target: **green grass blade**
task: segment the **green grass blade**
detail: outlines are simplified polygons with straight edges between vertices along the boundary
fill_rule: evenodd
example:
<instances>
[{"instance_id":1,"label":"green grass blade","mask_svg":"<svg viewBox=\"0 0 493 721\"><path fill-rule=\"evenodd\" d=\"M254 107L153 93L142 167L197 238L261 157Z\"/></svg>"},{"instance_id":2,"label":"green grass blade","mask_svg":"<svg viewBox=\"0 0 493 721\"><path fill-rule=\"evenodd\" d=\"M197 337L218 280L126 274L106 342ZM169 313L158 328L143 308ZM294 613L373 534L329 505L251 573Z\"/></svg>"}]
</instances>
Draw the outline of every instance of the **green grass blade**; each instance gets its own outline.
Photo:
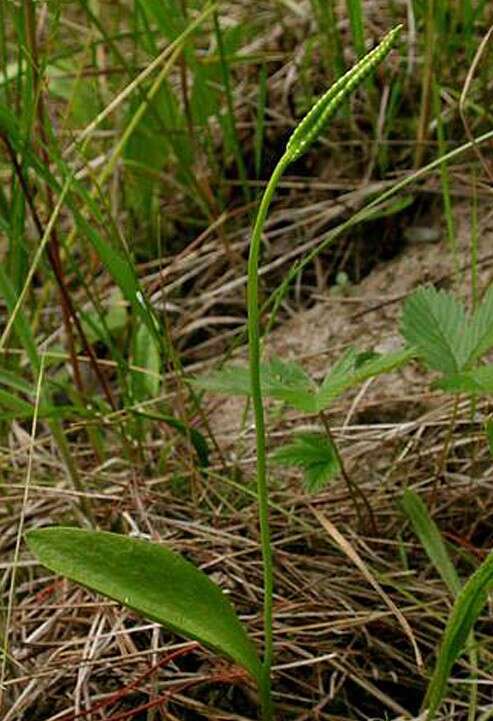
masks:
<instances>
[{"instance_id":1,"label":"green grass blade","mask_svg":"<svg viewBox=\"0 0 493 721\"><path fill-rule=\"evenodd\" d=\"M431 517L425 504L419 496L409 489L405 490L402 501L402 507L412 523L413 528L428 556L451 593L455 596L459 593L462 584L454 566L449 556L441 534L437 526Z\"/></svg>"},{"instance_id":2,"label":"green grass blade","mask_svg":"<svg viewBox=\"0 0 493 721\"><path fill-rule=\"evenodd\" d=\"M209 464L209 448L205 436L195 428L188 425L175 417L153 411L148 411L129 409L129 412L139 417L162 422L178 431L183 436L189 439L197 455L198 463L199 467L206 468Z\"/></svg>"},{"instance_id":3,"label":"green grass blade","mask_svg":"<svg viewBox=\"0 0 493 721\"><path fill-rule=\"evenodd\" d=\"M157 544L110 533L60 527L29 531L26 535L27 544L40 562L51 570L123 604L142 615L177 632L200 642L241 665L258 681L260 677L260 664L254 645L246 633L227 597L204 573L177 554Z\"/></svg>"},{"instance_id":4,"label":"green grass blade","mask_svg":"<svg viewBox=\"0 0 493 721\"><path fill-rule=\"evenodd\" d=\"M233 95L231 87L230 75L230 71L225 51L222 32L217 12L214 12L213 17L216 38L219 54L221 73L226 102L226 125L229 142L233 149L239 178L241 183L246 203L250 203L250 191L247 184L247 174L236 125Z\"/></svg>"},{"instance_id":5,"label":"green grass blade","mask_svg":"<svg viewBox=\"0 0 493 721\"><path fill-rule=\"evenodd\" d=\"M25 351L31 366L34 371L39 371L40 361L33 335L28 321L24 315L21 309L18 308L13 325L14 330ZM2 266L0 264L0 294L4 300L10 316L16 308L17 299L14 290L10 281Z\"/></svg>"},{"instance_id":6,"label":"green grass blade","mask_svg":"<svg viewBox=\"0 0 493 721\"><path fill-rule=\"evenodd\" d=\"M267 97L267 71L265 63L261 67L259 78L259 85L256 121L254 139L254 164L256 179L260 177L265 126L265 116Z\"/></svg>"},{"instance_id":7,"label":"green grass blade","mask_svg":"<svg viewBox=\"0 0 493 721\"><path fill-rule=\"evenodd\" d=\"M335 9L336 0L311 0L315 17L319 27L319 31L324 47L324 66L329 79L340 77L345 72L345 65L342 44L337 25L337 19Z\"/></svg>"},{"instance_id":8,"label":"green grass blade","mask_svg":"<svg viewBox=\"0 0 493 721\"><path fill-rule=\"evenodd\" d=\"M361 0L346 0L346 4L348 12L350 23L354 47L357 55L360 59L365 53L364 31L363 16L363 9Z\"/></svg>"},{"instance_id":9,"label":"green grass blade","mask_svg":"<svg viewBox=\"0 0 493 721\"><path fill-rule=\"evenodd\" d=\"M447 623L433 674L429 684L425 699L422 707L428 710L427 721L433 721L445 694L449 676L454 664L462 653L471 632L486 603L488 593L493 586L493 554L492 552L465 584L457 597Z\"/></svg>"}]
</instances>

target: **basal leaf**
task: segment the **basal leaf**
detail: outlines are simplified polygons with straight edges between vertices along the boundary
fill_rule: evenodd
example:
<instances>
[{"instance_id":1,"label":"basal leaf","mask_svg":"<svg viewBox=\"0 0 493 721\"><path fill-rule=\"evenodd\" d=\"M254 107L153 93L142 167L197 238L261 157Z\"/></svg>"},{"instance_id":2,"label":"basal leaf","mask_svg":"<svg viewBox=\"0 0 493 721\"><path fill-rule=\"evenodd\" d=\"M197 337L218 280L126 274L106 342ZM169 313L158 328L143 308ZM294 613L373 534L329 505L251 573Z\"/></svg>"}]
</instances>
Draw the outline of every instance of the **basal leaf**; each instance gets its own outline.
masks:
<instances>
[{"instance_id":1,"label":"basal leaf","mask_svg":"<svg viewBox=\"0 0 493 721\"><path fill-rule=\"evenodd\" d=\"M40 562L51 570L123 604L147 618L160 623L178 633L200 642L244 667L259 682L261 671L260 662L252 641L247 635L227 597L205 574L179 555L155 543L133 539L113 533L59 527L34 530L26 534L27 543Z\"/></svg>"},{"instance_id":2,"label":"basal leaf","mask_svg":"<svg viewBox=\"0 0 493 721\"><path fill-rule=\"evenodd\" d=\"M401 323L401 333L409 345L415 347L419 356L425 361L430 368L446 373L454 373L463 369L470 355L471 349L471 341L467 324L467 317L463 306L450 294L442 290L437 290L433 287L420 288L407 298L404 307Z\"/></svg>"},{"instance_id":3,"label":"basal leaf","mask_svg":"<svg viewBox=\"0 0 493 721\"><path fill-rule=\"evenodd\" d=\"M487 595L493 586L493 553L491 553L482 564L468 580L458 595L448 620L432 677L429 684L422 708L428 709L427 721L433 720L445 694L450 673L455 663L464 649L467 640L487 600Z\"/></svg>"},{"instance_id":4,"label":"basal leaf","mask_svg":"<svg viewBox=\"0 0 493 721\"><path fill-rule=\"evenodd\" d=\"M340 471L340 467L337 452L331 440L325 435L318 433L303 433L296 436L292 442L279 448L272 456L272 460L279 465L292 466L301 468L304 473L304 487L309 492L315 493L323 489L329 481Z\"/></svg>"},{"instance_id":5,"label":"basal leaf","mask_svg":"<svg viewBox=\"0 0 493 721\"><path fill-rule=\"evenodd\" d=\"M437 381L434 385L443 390L453 393L466 393L472 395L493 393L493 365L481 366L472 370L450 374Z\"/></svg>"},{"instance_id":6,"label":"basal leaf","mask_svg":"<svg viewBox=\"0 0 493 721\"><path fill-rule=\"evenodd\" d=\"M454 566L450 558L441 534L437 526L431 517L425 504L419 496L409 489L405 490L402 502L402 507L412 523L413 528L428 556L446 585L455 597L461 589L461 582Z\"/></svg>"}]
</instances>

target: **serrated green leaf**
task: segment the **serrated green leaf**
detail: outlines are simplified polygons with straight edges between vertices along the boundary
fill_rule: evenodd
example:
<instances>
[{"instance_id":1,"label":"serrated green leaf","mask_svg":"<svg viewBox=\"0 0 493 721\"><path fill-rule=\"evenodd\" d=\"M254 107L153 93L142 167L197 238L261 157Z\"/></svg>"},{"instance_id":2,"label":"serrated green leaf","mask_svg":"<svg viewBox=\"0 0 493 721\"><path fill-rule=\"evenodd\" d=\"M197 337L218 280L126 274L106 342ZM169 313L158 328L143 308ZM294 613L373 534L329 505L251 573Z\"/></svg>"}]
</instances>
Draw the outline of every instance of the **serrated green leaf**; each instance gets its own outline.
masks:
<instances>
[{"instance_id":1,"label":"serrated green leaf","mask_svg":"<svg viewBox=\"0 0 493 721\"><path fill-rule=\"evenodd\" d=\"M384 355L380 355L370 352L359 354L351 347L333 367L318 390L315 385L299 364L292 362L285 362L275 357L269 364L261 364L261 385L263 395L284 402L305 413L317 413L325 409L341 394L370 378L397 369L409 361L415 354L411 348ZM197 379L193 383L206 390L231 395L251 396L250 377L247 367L230 366L214 373Z\"/></svg>"},{"instance_id":2,"label":"serrated green leaf","mask_svg":"<svg viewBox=\"0 0 493 721\"><path fill-rule=\"evenodd\" d=\"M250 378L248 368L243 366L231 365L206 375L195 378L191 382L201 389L220 394L236 396L249 396L251 392L250 385Z\"/></svg>"},{"instance_id":3,"label":"serrated green leaf","mask_svg":"<svg viewBox=\"0 0 493 721\"><path fill-rule=\"evenodd\" d=\"M458 373L450 374L435 382L433 386L452 393L466 393L472 395L493 393L493 365L489 365Z\"/></svg>"},{"instance_id":4,"label":"serrated green leaf","mask_svg":"<svg viewBox=\"0 0 493 721\"><path fill-rule=\"evenodd\" d=\"M351 348L330 372L325 379L316 396L316 408L317 412L323 411L338 397L348 390L373 377L396 370L410 361L415 353L411 348L375 357L372 353L365 361L364 354L358 354Z\"/></svg>"},{"instance_id":5,"label":"serrated green leaf","mask_svg":"<svg viewBox=\"0 0 493 721\"><path fill-rule=\"evenodd\" d=\"M418 355L422 357L430 368L446 373L455 373L463 369L471 353L471 339L467 325L467 318L463 305L456 300L454 296L442 290L437 290L433 287L420 288L407 298L404 306L401 324L401 333L409 345L416 348Z\"/></svg>"},{"instance_id":6,"label":"serrated green leaf","mask_svg":"<svg viewBox=\"0 0 493 721\"><path fill-rule=\"evenodd\" d=\"M431 517L425 504L419 496L409 489L405 490L402 501L402 506L412 525L414 530L430 559L446 585L455 597L461 589L461 582L454 566L450 558L441 534L437 526Z\"/></svg>"},{"instance_id":7,"label":"serrated green leaf","mask_svg":"<svg viewBox=\"0 0 493 721\"><path fill-rule=\"evenodd\" d=\"M485 353L493 347L493 284L486 293L482 301L473 314L470 323L470 341L471 349L467 360L466 365L470 365L481 358Z\"/></svg>"},{"instance_id":8,"label":"serrated green leaf","mask_svg":"<svg viewBox=\"0 0 493 721\"><path fill-rule=\"evenodd\" d=\"M292 442L276 450L272 457L273 462L281 465L298 467L302 469L304 474L304 486L306 491L313 493L319 492L340 471L340 467L337 452L331 440L325 435L318 433L301 433L296 436Z\"/></svg>"},{"instance_id":9,"label":"serrated green leaf","mask_svg":"<svg viewBox=\"0 0 493 721\"><path fill-rule=\"evenodd\" d=\"M145 617L161 624L176 632L196 640L231 659L246 669L259 682L261 674L261 665L253 643L246 633L227 597L205 574L179 555L155 543L132 539L116 534L59 527L29 531L26 535L28 546L43 565L64 576L125 605Z\"/></svg>"},{"instance_id":10,"label":"serrated green leaf","mask_svg":"<svg viewBox=\"0 0 493 721\"><path fill-rule=\"evenodd\" d=\"M487 600L487 596L493 585L493 552L487 558L469 579L463 587L458 595L448 620L438 655L434 671L423 704L423 708L428 710L427 721L433 720L445 694L450 673L455 663L464 649L467 640Z\"/></svg>"},{"instance_id":11,"label":"serrated green leaf","mask_svg":"<svg viewBox=\"0 0 493 721\"><path fill-rule=\"evenodd\" d=\"M315 412L315 395L316 389L310 378L296 362L285 362L275 357L270 363L262 364L260 368L262 392L264 396L288 403L293 407L304 412ZM251 396L251 384L250 375L247 367L235 366L229 366L214 373L193 380L198 387L213 392L230 395Z\"/></svg>"}]
</instances>

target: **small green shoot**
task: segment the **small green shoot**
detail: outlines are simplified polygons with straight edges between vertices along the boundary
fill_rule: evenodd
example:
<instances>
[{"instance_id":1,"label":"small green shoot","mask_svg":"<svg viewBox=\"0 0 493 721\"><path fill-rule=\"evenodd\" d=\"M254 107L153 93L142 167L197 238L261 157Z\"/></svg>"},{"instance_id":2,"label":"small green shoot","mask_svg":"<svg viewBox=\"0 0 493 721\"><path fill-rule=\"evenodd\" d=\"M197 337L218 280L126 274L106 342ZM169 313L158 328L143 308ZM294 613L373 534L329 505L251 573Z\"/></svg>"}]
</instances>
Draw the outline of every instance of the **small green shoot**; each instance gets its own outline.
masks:
<instances>
[{"instance_id":1,"label":"small green shoot","mask_svg":"<svg viewBox=\"0 0 493 721\"><path fill-rule=\"evenodd\" d=\"M419 496L410 489L406 489L402 501L402 508L411 521L413 528L428 556L451 593L455 596L459 593L462 585L456 570L451 560L440 532L430 515L427 506Z\"/></svg>"}]
</instances>

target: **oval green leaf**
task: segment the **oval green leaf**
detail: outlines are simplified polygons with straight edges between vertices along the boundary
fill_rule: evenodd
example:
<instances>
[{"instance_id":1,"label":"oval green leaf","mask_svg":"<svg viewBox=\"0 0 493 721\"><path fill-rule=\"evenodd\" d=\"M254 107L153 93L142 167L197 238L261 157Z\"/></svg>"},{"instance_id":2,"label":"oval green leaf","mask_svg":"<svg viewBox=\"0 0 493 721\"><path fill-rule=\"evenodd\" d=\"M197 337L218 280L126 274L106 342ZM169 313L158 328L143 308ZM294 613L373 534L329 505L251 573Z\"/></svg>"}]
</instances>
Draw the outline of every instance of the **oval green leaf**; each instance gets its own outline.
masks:
<instances>
[{"instance_id":1,"label":"oval green leaf","mask_svg":"<svg viewBox=\"0 0 493 721\"><path fill-rule=\"evenodd\" d=\"M157 544L112 533L61 527L31 530L26 535L28 546L41 563L53 571L121 603L145 617L199 642L232 660L247 670L259 682L261 673L261 665L254 645L244 629L227 597L205 574L179 555Z\"/></svg>"}]
</instances>

